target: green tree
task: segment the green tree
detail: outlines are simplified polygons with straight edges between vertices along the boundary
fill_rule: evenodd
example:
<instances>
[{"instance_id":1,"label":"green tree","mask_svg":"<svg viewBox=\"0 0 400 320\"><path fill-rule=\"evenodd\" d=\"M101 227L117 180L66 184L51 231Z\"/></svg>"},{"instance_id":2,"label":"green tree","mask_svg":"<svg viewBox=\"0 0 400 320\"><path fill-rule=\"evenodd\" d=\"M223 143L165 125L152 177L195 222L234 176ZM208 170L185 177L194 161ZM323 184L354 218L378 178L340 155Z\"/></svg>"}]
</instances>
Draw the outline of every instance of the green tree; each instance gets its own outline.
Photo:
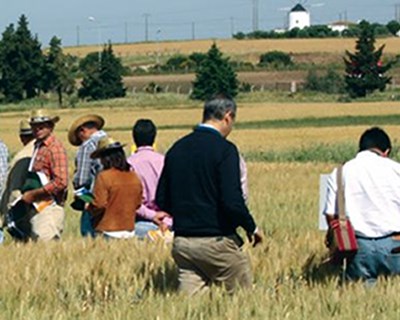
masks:
<instances>
[{"instance_id":1,"label":"green tree","mask_svg":"<svg viewBox=\"0 0 400 320\"><path fill-rule=\"evenodd\" d=\"M26 98L32 98L38 95L41 89L40 85L41 83L41 79L44 62L44 57L41 49L41 45L37 37L38 36L33 37L28 27L28 21L25 15L21 15L15 34L15 39L18 44L18 54L19 62L15 71L19 76L23 84Z\"/></svg>"},{"instance_id":2,"label":"green tree","mask_svg":"<svg viewBox=\"0 0 400 320\"><path fill-rule=\"evenodd\" d=\"M78 94L80 98L88 98L94 100L109 99L111 98L122 97L126 95L126 90L123 84L123 74L125 73L125 69L122 64L120 59L115 56L112 49L112 45L108 43L103 49L100 56L96 53L91 53L82 60L80 64L81 70L83 74L82 87L79 89Z\"/></svg>"},{"instance_id":3,"label":"green tree","mask_svg":"<svg viewBox=\"0 0 400 320\"><path fill-rule=\"evenodd\" d=\"M0 88L7 101L12 102L19 101L23 99L23 81L15 71L17 69L19 61L18 54L19 51L18 46L16 39L14 25L10 24L2 34L2 38L0 42Z\"/></svg>"},{"instance_id":4,"label":"green tree","mask_svg":"<svg viewBox=\"0 0 400 320\"><path fill-rule=\"evenodd\" d=\"M366 20L359 23L360 30L360 34L356 44L356 48L355 53L346 52L346 57L344 57L346 76L345 74L346 90L351 97L364 97L368 94L376 90L383 91L388 83L390 83L391 79L390 77L385 76L385 74L391 67L394 62L390 62L384 65L381 59L384 47L383 44L379 49L375 50L375 38L374 29Z\"/></svg>"},{"instance_id":5,"label":"green tree","mask_svg":"<svg viewBox=\"0 0 400 320\"><path fill-rule=\"evenodd\" d=\"M45 66L42 80L43 82L43 89L46 91L52 91L57 93L58 97L59 106L63 106L63 93L70 95L75 91L74 64L74 58L69 55L65 55L62 50L61 41L58 37L53 37L50 42L50 47L45 60Z\"/></svg>"},{"instance_id":6,"label":"green tree","mask_svg":"<svg viewBox=\"0 0 400 320\"><path fill-rule=\"evenodd\" d=\"M400 30L400 24L399 22L395 20L392 20L387 23L386 27L392 35L396 36L397 34Z\"/></svg>"},{"instance_id":7,"label":"green tree","mask_svg":"<svg viewBox=\"0 0 400 320\"><path fill-rule=\"evenodd\" d=\"M224 58L214 42L208 52L205 59L201 63L196 70L196 78L193 84L193 91L191 95L192 99L206 100L219 93L224 94L232 98L236 96L238 92L238 82L236 74L229 62L229 58Z\"/></svg>"}]
</instances>

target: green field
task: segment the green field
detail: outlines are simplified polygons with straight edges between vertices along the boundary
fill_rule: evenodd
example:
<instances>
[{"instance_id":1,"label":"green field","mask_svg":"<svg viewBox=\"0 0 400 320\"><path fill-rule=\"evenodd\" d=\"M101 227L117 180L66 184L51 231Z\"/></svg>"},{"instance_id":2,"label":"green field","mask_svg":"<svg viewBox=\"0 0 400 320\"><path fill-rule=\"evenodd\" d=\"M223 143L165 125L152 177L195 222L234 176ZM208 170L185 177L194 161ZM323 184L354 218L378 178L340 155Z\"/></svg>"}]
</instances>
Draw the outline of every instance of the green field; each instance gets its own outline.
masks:
<instances>
[{"instance_id":1,"label":"green field","mask_svg":"<svg viewBox=\"0 0 400 320\"><path fill-rule=\"evenodd\" d=\"M250 255L255 277L253 289L230 296L215 286L207 295L189 298L177 294L177 273L167 245L130 240L124 241L84 240L79 237L79 214L66 205L67 216L63 239L58 242L18 245L7 239L6 244L0 247L1 262L0 267L0 319L339 319L400 319L398 293L400 289L400 279L381 279L375 288L367 289L360 283L339 287L339 272L323 263L327 253L323 244L324 234L318 230L319 174L330 172L336 164L353 156L357 149L358 138L365 129L376 124L387 130L397 147L400 134L400 103L364 101L342 104L331 101L326 102L269 100L259 96L241 96L239 100L238 121L230 139L237 144L248 163L249 185L249 206L265 236L265 242L255 249L246 244L244 250ZM201 105L180 96L162 95L113 100L87 104L73 109L54 109L61 117L55 134L67 145L72 175L75 148L67 144L67 129L72 120L85 112L100 113L106 120L106 128L112 136L129 145L132 141L130 130L133 123L139 118L152 118L159 127L157 146L164 153L176 139L188 133L201 117ZM5 106L0 119L0 135L13 153L18 149L17 124L20 117L28 117L30 105L23 106L23 111L13 111L21 106ZM397 148L393 156L399 159Z\"/></svg>"}]
</instances>

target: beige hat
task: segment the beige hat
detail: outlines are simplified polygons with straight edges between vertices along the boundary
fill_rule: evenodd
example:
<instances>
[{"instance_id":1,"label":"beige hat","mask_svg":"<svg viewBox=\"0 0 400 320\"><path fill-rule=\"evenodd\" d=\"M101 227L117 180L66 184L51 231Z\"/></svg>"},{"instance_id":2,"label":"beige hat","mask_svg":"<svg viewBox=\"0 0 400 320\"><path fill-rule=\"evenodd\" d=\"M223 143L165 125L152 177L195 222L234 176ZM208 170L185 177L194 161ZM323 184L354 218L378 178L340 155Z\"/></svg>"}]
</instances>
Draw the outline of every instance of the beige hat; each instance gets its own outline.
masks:
<instances>
[{"instance_id":1,"label":"beige hat","mask_svg":"<svg viewBox=\"0 0 400 320\"><path fill-rule=\"evenodd\" d=\"M21 120L19 124L19 135L23 136L24 135L33 135L32 129L29 123L29 121L24 119L25 120Z\"/></svg>"},{"instance_id":2,"label":"beige hat","mask_svg":"<svg viewBox=\"0 0 400 320\"><path fill-rule=\"evenodd\" d=\"M70 127L68 133L68 139L71 144L75 146L78 146L82 144L82 140L78 137L78 130L83 124L87 123L92 122L96 124L99 130L104 126L105 122L105 121L101 116L93 114L89 114L91 115L85 115L75 120Z\"/></svg>"},{"instance_id":3,"label":"beige hat","mask_svg":"<svg viewBox=\"0 0 400 320\"><path fill-rule=\"evenodd\" d=\"M110 137L104 137L100 139L98 143L97 148L91 155L91 159L98 158L106 151L121 149L126 145L119 142Z\"/></svg>"},{"instance_id":4,"label":"beige hat","mask_svg":"<svg viewBox=\"0 0 400 320\"><path fill-rule=\"evenodd\" d=\"M36 110L32 110L29 125L42 123L49 122L55 123L59 121L61 119L57 116L52 116L49 111L50 110L42 109L38 109Z\"/></svg>"}]
</instances>

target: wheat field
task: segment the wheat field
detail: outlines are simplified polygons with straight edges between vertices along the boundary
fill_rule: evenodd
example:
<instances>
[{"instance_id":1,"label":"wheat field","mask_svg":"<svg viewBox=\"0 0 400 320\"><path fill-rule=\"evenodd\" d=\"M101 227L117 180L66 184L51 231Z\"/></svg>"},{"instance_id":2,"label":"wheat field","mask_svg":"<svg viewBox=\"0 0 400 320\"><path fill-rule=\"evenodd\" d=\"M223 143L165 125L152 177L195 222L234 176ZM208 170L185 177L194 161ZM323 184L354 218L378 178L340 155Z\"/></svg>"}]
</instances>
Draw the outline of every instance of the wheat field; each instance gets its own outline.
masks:
<instances>
[{"instance_id":1,"label":"wheat field","mask_svg":"<svg viewBox=\"0 0 400 320\"><path fill-rule=\"evenodd\" d=\"M348 39L332 38L330 39L270 39L248 40L236 40L232 39L220 40L173 41L126 44L117 44L113 45L113 49L116 54L122 57L153 55L158 52L163 55L182 54L189 54L195 52L207 52L214 41L216 42L221 51L229 55L247 55L276 50L292 53L328 53L343 54L346 50L350 50L354 49L355 39ZM376 47L385 44L385 53L398 54L400 51L400 39L396 37L391 38L377 39ZM65 52L81 57L85 56L89 53L98 51L98 46L81 46L79 47L70 47L64 48Z\"/></svg>"},{"instance_id":2,"label":"wheat field","mask_svg":"<svg viewBox=\"0 0 400 320\"><path fill-rule=\"evenodd\" d=\"M247 244L244 249L250 256L254 273L254 287L248 291L239 291L231 297L215 286L206 295L190 298L177 294L177 273L171 257L169 245L131 240L122 241L84 240L79 237L79 214L67 205L65 230L61 242L16 244L8 239L0 249L1 260L0 269L0 319L265 319L398 319L400 315L397 293L400 289L399 278L381 279L375 288L367 289L360 283L344 286L339 285L339 271L323 263L326 253L323 243L324 234L318 230L319 174L331 171L336 163L318 162L276 162L248 161L249 206L259 226L265 234L265 242L253 249ZM151 118L159 126L187 125L187 128L159 129L157 143L159 150L165 152L176 139L190 132L190 127L201 120L201 105L173 105L160 109L148 107L129 107L129 100L106 102L110 105L95 106L85 109L52 110L62 117L56 128L56 135L66 144L72 173L75 150L66 140L68 125L79 115L87 113L100 113L106 120L106 128L112 136L128 144L132 142L130 128L138 118ZM237 129L229 137L245 155L252 152L288 149L316 144L355 143L367 126L346 125L348 126L324 127ZM251 103L241 102L238 111L238 125L248 121L356 116L400 115L400 102L338 104L334 103ZM28 117L29 111L2 113L0 120L0 136L6 143L12 153L18 150L17 124L20 117ZM394 140L400 136L400 125L382 125Z\"/></svg>"}]
</instances>

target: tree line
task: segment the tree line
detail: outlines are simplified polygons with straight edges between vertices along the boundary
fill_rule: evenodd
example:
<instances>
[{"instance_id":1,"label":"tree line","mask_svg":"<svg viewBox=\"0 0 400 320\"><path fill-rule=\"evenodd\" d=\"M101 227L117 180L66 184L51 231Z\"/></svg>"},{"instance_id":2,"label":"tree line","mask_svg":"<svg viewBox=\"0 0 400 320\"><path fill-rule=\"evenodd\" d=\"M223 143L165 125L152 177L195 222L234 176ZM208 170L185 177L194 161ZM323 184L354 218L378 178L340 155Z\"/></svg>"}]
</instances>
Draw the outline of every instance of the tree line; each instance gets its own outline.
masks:
<instances>
[{"instance_id":1,"label":"tree line","mask_svg":"<svg viewBox=\"0 0 400 320\"><path fill-rule=\"evenodd\" d=\"M3 33L0 42L0 92L4 102L18 102L24 99L34 98L42 93L52 92L57 95L59 104L63 106L63 96L73 94L77 89L79 98L96 100L120 97L126 96L126 90L123 84L123 75L127 73L120 60L113 52L111 43L104 45L103 51L90 53L80 60L63 52L60 39L53 37L50 42L48 50L43 51L37 37L31 34L26 16L22 15L19 20L17 26L10 24ZM375 50L376 28L365 20L357 24L360 31L354 54L347 50L344 58L344 78L332 73L320 78L315 74L310 77L307 89L312 90L323 91L328 88L327 92L331 92L336 83L344 82L343 88L351 98L363 97L376 90L384 90L391 80L386 74L396 61L382 62L383 46ZM222 53L214 43L206 54L193 53L188 59L179 58L169 63L174 66L189 63L194 65L196 75L191 95L192 99L207 100L217 93L222 93L233 98L239 93L239 83L233 64ZM260 64L279 63L290 63L285 53L271 52L261 56Z\"/></svg>"},{"instance_id":2,"label":"tree line","mask_svg":"<svg viewBox=\"0 0 400 320\"><path fill-rule=\"evenodd\" d=\"M347 28L341 32L332 29L327 25L314 25L300 29L296 27L290 30L282 31L278 31L272 30L268 31L262 30L257 30L249 33L239 32L233 35L233 38L240 40L245 39L280 39L303 38L317 38L354 37L359 37L362 31L360 24L352 23L348 23ZM395 20L391 20L386 24L372 23L371 26L376 36L384 37L391 36L397 36L397 34L400 30L400 23Z\"/></svg>"},{"instance_id":3,"label":"tree line","mask_svg":"<svg viewBox=\"0 0 400 320\"><path fill-rule=\"evenodd\" d=\"M37 36L32 34L28 26L28 20L25 15L21 15L16 26L12 24L8 25L3 33L0 42L0 86L1 100L5 102L15 102L36 97L43 93L54 92L57 96L60 107L64 104L63 95L72 95L77 89L79 98L94 100L126 96L122 80L124 69L120 60L114 55L111 44L106 44L101 52L89 54L79 61L76 57L63 53L61 39L54 36L50 41L48 50L43 51ZM82 81L78 88L76 79L81 77Z\"/></svg>"}]
</instances>

